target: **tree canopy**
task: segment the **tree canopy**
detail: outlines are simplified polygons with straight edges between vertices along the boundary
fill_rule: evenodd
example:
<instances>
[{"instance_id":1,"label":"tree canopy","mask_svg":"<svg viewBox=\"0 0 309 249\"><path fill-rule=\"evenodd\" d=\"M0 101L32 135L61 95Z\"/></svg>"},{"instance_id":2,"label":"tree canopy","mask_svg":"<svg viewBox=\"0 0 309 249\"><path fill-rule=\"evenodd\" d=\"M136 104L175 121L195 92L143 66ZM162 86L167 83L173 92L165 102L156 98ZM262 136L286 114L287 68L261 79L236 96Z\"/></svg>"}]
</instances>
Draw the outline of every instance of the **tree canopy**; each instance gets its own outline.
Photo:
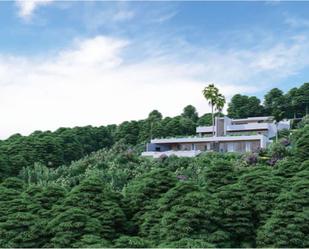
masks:
<instances>
[{"instance_id":1,"label":"tree canopy","mask_svg":"<svg viewBox=\"0 0 309 249\"><path fill-rule=\"evenodd\" d=\"M146 119L137 121L128 121L121 124L98 127L61 128L54 132L43 132L37 131L28 136L14 135L6 140L0 141L0 248L100 248L105 247L128 248L162 247L177 248L184 247L195 248L270 247L279 248L283 247L304 248L309 247L308 173L309 165L309 124L307 115L292 131L280 133L279 139L266 149L258 152L245 154L205 152L194 158L163 157L158 159L144 158L140 156L144 143L152 137L193 135L197 124L211 124L211 113L198 117L196 109L192 106L187 106L181 115L174 117L164 117L156 110L152 111ZM299 97L288 107L293 107L297 117L306 113L307 84L288 92L289 98ZM265 111L271 111L286 95L279 90L274 90L265 100ZM234 98L244 100L244 106L249 98L240 95ZM255 98L253 106L263 106ZM234 115L243 115L240 111L235 110ZM286 105L280 104L287 115Z\"/></svg>"}]
</instances>

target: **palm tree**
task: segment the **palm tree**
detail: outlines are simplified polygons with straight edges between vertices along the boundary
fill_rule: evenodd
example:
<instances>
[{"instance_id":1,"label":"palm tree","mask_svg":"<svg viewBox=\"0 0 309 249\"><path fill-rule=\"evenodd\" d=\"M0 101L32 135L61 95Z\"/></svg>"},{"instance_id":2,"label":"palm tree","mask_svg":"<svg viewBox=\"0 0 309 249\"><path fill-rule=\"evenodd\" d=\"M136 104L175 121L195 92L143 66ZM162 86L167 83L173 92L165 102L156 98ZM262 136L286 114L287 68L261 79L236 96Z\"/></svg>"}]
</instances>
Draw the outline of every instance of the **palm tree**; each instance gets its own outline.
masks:
<instances>
[{"instance_id":1,"label":"palm tree","mask_svg":"<svg viewBox=\"0 0 309 249\"><path fill-rule=\"evenodd\" d=\"M219 93L217 97L216 109L220 112L219 113L221 112L224 106L226 101L224 96L220 93Z\"/></svg>"},{"instance_id":2,"label":"palm tree","mask_svg":"<svg viewBox=\"0 0 309 249\"><path fill-rule=\"evenodd\" d=\"M211 106L212 116L212 126L213 131L212 132L214 137L215 133L214 128L215 124L214 117L214 109L219 111L221 112L225 104L225 97L220 93L218 88L213 85L215 84L211 84L204 88L202 92L204 96L208 101L209 105Z\"/></svg>"}]
</instances>

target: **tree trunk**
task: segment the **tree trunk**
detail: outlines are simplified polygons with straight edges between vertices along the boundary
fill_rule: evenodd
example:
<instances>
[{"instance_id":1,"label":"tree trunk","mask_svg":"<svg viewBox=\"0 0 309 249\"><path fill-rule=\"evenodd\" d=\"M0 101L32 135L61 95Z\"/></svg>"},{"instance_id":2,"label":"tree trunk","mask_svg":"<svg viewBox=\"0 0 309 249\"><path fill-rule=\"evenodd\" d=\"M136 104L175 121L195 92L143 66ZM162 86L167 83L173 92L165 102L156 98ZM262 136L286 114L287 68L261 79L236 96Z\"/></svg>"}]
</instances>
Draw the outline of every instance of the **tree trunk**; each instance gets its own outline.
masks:
<instances>
[{"instance_id":1,"label":"tree trunk","mask_svg":"<svg viewBox=\"0 0 309 249\"><path fill-rule=\"evenodd\" d=\"M150 139L153 139L153 122L151 122L150 125Z\"/></svg>"},{"instance_id":2,"label":"tree trunk","mask_svg":"<svg viewBox=\"0 0 309 249\"><path fill-rule=\"evenodd\" d=\"M276 142L278 142L278 131L279 133L278 128L278 122L276 122Z\"/></svg>"},{"instance_id":3,"label":"tree trunk","mask_svg":"<svg viewBox=\"0 0 309 249\"><path fill-rule=\"evenodd\" d=\"M214 116L213 103L212 105L212 130L213 138L215 136L215 132L214 127L215 126L214 121Z\"/></svg>"}]
</instances>

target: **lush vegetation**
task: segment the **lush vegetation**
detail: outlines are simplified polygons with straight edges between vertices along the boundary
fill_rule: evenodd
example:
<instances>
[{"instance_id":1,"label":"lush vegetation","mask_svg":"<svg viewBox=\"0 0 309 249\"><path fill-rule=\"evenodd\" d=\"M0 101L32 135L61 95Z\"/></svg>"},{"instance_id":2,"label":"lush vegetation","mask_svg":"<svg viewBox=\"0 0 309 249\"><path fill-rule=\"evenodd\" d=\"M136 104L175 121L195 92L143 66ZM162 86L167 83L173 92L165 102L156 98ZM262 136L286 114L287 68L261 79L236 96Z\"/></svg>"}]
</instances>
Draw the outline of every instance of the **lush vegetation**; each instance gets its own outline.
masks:
<instances>
[{"instance_id":1,"label":"lush vegetation","mask_svg":"<svg viewBox=\"0 0 309 249\"><path fill-rule=\"evenodd\" d=\"M151 137L193 135L197 124L210 125L212 121L212 113L199 117L193 106L187 106L181 115L173 118L164 117L157 111L151 112L146 120L124 122L118 126L62 128L54 132L35 132L29 136L14 135L8 139L0 142L0 247L129 247L133 248L150 247L309 247L309 118L305 116L293 132L283 131L279 134L279 140L266 150L243 155L230 153L206 153L194 158L165 157L155 160L138 156L145 142ZM297 118L306 113L305 104L302 109L296 113ZM265 102L263 108L267 107Z\"/></svg>"},{"instance_id":2,"label":"lush vegetation","mask_svg":"<svg viewBox=\"0 0 309 249\"><path fill-rule=\"evenodd\" d=\"M269 91L264 97L264 102L262 106L260 99L254 96L249 97L249 96L238 94L234 95L229 104L228 109L228 115L233 118L241 118L272 115L277 119L290 118L300 118L304 116L309 114L309 83L305 83L298 88L295 87L291 89L286 93L279 89L275 88Z\"/></svg>"},{"instance_id":3,"label":"lush vegetation","mask_svg":"<svg viewBox=\"0 0 309 249\"><path fill-rule=\"evenodd\" d=\"M97 127L86 126L88 127L61 128L54 132L46 131L47 132L35 131L29 136L22 136L18 134L13 135L9 138L0 142L0 179L10 176L16 176L23 167L32 166L36 163L42 163L52 168L56 168L62 165L67 165L97 150L110 147L117 142L122 141L122 143L141 147L150 139L164 137L194 135L196 126L199 125L211 125L213 121L213 114L209 113L199 116L196 110L192 105L188 105L183 110L181 115L174 117L167 117L163 118L161 113L156 110L152 111L146 119L137 121L126 121L119 125L112 125ZM241 118L251 116L257 116L274 115L277 120L285 118L300 118L308 114L309 98L309 83L305 83L298 88L293 88L285 94L281 90L274 88L265 95L264 105L261 105L261 101L257 98L238 94L234 96L228 106L228 116L235 118ZM213 87L209 89L205 88L204 93L209 100L209 102L216 110L221 111L224 101L224 97L219 93L215 91ZM216 116L223 115L219 112L214 115Z\"/></svg>"}]
</instances>

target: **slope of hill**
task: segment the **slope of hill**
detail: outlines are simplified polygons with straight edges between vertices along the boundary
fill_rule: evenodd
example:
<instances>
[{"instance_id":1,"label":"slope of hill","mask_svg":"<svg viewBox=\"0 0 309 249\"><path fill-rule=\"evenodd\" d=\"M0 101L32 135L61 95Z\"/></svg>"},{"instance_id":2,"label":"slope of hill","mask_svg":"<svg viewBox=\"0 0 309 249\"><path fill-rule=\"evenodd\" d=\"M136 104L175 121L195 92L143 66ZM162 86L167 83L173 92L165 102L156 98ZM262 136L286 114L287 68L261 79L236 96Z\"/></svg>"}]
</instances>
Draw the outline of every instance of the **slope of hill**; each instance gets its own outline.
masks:
<instances>
[{"instance_id":1,"label":"slope of hill","mask_svg":"<svg viewBox=\"0 0 309 249\"><path fill-rule=\"evenodd\" d=\"M141 157L127 145L117 141L110 149L102 149L70 164L54 168L39 163L22 169L18 178L6 178L0 185L0 247L192 247L309 247L308 233L309 215L308 216L309 132L308 120L304 120L292 137L285 137L266 151L262 151L258 154L241 155L237 154L206 153L194 158L180 158L174 157L151 160ZM287 146L287 139L292 142Z\"/></svg>"},{"instance_id":2,"label":"slope of hill","mask_svg":"<svg viewBox=\"0 0 309 249\"><path fill-rule=\"evenodd\" d=\"M281 132L279 141L272 144L267 150L243 155L230 153L206 153L194 158L182 158L172 157L153 160L139 156L145 142L152 137L184 135L194 134L196 125L211 124L211 114L199 117L193 106L186 106L180 116L163 118L158 111L151 112L146 120L125 122L117 126L61 128L54 132L35 132L29 136L14 135L6 140L0 141L0 247L129 247L133 248L156 247L193 247L197 248L216 247L309 247L309 204L308 200L309 178L309 116L304 117L292 132ZM306 103L301 92L297 95L300 111L294 115L305 115ZM278 106L290 114L287 109L290 105ZM231 115L244 115L236 112L235 108ZM264 109L265 114L271 114L271 110ZM240 99L238 95L234 104Z\"/></svg>"}]
</instances>

